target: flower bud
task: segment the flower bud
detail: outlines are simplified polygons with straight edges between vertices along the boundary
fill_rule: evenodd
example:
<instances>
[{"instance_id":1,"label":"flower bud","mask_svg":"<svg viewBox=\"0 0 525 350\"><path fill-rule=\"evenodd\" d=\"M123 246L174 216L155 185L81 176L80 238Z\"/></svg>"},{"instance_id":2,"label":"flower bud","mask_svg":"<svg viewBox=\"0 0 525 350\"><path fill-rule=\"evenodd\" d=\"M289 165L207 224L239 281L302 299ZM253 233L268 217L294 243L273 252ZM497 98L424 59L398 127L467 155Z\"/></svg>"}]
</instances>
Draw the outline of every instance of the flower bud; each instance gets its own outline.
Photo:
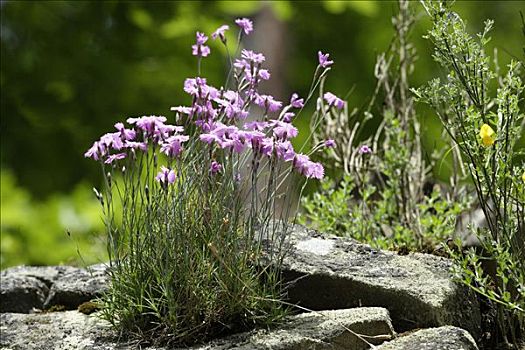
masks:
<instances>
[{"instance_id":1,"label":"flower bud","mask_svg":"<svg viewBox=\"0 0 525 350\"><path fill-rule=\"evenodd\" d=\"M99 201L102 204L100 205L104 205L104 202L103 197L98 190L94 187L92 189L96 197Z\"/></svg>"}]
</instances>

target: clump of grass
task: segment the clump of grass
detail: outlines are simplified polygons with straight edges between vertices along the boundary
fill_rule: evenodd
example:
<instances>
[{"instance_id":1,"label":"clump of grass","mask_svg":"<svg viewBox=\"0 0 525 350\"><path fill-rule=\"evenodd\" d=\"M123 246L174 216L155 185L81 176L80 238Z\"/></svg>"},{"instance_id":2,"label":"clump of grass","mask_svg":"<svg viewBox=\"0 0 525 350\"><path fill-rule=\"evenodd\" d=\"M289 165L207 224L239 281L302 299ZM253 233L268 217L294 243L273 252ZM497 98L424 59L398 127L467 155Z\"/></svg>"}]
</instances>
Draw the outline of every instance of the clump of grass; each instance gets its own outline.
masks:
<instances>
[{"instance_id":1,"label":"clump of grass","mask_svg":"<svg viewBox=\"0 0 525 350\"><path fill-rule=\"evenodd\" d=\"M271 75L263 66L265 55L244 49L238 59L228 58L232 64L225 87L215 88L201 76L201 61L212 52L206 44L209 38L202 33L197 33L196 44L191 47L197 59L198 77L186 79L183 89L192 97L190 106L173 107L175 124L169 124L164 116L148 116L127 119L127 126L122 123L115 124L116 131L102 136L85 154L100 162L105 180L105 190L95 192L102 206L108 237L110 287L101 300L102 316L122 332L149 343L187 345L204 341L213 337L258 326L268 326L281 321L287 312L282 301L284 290L279 274L290 215L293 187L287 179L294 171L308 178L322 179L325 170L320 163L311 161L308 155L295 152L291 142L298 132L292 123L326 75L332 62L319 51L319 64L315 73L311 90L306 100L293 93L287 105L271 96L258 93L259 85ZM237 44L253 30L249 19L240 19L235 22L240 28ZM211 37L224 43L228 51L226 32L229 26L221 26ZM329 108L339 108L338 100L331 99L334 103ZM263 117L253 120L257 112Z\"/></svg>"}]
</instances>

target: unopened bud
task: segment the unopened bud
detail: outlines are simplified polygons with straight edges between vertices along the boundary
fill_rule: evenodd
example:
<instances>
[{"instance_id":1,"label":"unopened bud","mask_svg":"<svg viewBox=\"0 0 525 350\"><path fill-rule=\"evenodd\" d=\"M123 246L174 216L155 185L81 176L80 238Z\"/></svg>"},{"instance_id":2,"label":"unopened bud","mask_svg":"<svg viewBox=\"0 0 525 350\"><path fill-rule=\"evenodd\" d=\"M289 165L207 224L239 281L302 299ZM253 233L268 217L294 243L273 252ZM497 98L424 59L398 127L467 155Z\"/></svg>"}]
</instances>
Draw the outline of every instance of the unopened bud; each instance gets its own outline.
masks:
<instances>
[{"instance_id":1,"label":"unopened bud","mask_svg":"<svg viewBox=\"0 0 525 350\"><path fill-rule=\"evenodd\" d=\"M102 194L100 194L100 193L94 186L93 189L92 189L96 197L103 206L104 202Z\"/></svg>"}]
</instances>

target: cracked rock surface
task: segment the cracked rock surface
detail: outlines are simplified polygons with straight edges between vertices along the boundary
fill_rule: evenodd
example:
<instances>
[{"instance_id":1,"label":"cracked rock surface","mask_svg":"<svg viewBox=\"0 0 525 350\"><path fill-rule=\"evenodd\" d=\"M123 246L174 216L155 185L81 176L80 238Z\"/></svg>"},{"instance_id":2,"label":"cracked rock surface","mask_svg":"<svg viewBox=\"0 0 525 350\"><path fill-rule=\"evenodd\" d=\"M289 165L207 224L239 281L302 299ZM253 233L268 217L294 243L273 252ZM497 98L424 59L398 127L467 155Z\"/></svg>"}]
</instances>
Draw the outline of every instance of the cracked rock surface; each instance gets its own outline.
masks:
<instances>
[{"instance_id":1,"label":"cracked rock surface","mask_svg":"<svg viewBox=\"0 0 525 350\"><path fill-rule=\"evenodd\" d=\"M0 312L4 313L5 312L28 313L35 309L42 309L49 290L46 284L37 278L30 276L17 275L11 276L4 276L2 273L0 288Z\"/></svg>"},{"instance_id":2,"label":"cracked rock surface","mask_svg":"<svg viewBox=\"0 0 525 350\"><path fill-rule=\"evenodd\" d=\"M442 326L444 327L426 329L420 330L398 338L393 341L387 342L378 347L377 350L479 350L472 336L466 331L460 328L451 326Z\"/></svg>"},{"instance_id":3,"label":"cracked rock surface","mask_svg":"<svg viewBox=\"0 0 525 350\"><path fill-rule=\"evenodd\" d=\"M477 297L465 286L453 282L450 273L451 260L445 258L418 253L401 256L394 252L375 250L369 246L352 240L323 234L297 226L290 233L290 252L284 261L284 277L289 281L298 280L289 290L290 299L305 307L316 310L347 308L361 306L378 306L388 308L397 331L404 331L416 328L437 327L447 325L459 326L478 336L480 332L481 317Z\"/></svg>"},{"instance_id":4,"label":"cracked rock surface","mask_svg":"<svg viewBox=\"0 0 525 350\"><path fill-rule=\"evenodd\" d=\"M197 350L242 350L259 349L290 350L313 349L324 349L343 350L348 349L357 350L368 349L370 344L378 344L393 337L395 333L393 329L388 311L383 308L355 308L353 309L335 310L305 313L290 317L289 321L281 327L275 330L267 331L263 330L255 332L250 332L227 338L221 341L216 341L204 346L193 348Z\"/></svg>"},{"instance_id":5,"label":"cracked rock surface","mask_svg":"<svg viewBox=\"0 0 525 350\"><path fill-rule=\"evenodd\" d=\"M0 312L28 313L38 310L46 309L54 306L58 306L68 309L76 309L79 305L100 295L107 288L107 281L104 270L99 264L88 270L69 266L48 266L44 267L24 266L13 267L2 271L0 275Z\"/></svg>"}]
</instances>

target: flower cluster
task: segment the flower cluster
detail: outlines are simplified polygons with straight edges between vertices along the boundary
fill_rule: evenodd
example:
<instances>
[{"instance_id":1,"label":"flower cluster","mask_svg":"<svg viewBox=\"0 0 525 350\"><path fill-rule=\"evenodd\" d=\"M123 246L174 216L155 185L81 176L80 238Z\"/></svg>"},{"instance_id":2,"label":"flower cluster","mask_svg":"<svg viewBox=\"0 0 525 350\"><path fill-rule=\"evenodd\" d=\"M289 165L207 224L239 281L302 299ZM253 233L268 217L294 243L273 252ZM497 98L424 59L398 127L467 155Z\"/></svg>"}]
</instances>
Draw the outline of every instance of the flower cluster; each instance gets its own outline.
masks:
<instances>
[{"instance_id":1,"label":"flower cluster","mask_svg":"<svg viewBox=\"0 0 525 350\"><path fill-rule=\"evenodd\" d=\"M188 79L185 84L185 91L194 97L192 106L181 106L171 108L178 113L179 118L184 117L193 121L200 129L199 139L213 147L227 151L238 153L251 149L256 160L263 156L274 157L286 162L293 162L295 168L302 174L310 178L322 178L323 173L321 164L303 160L306 156L296 153L290 140L299 135L296 127L292 125L291 120L294 114L291 110L302 108L304 104L304 100L294 93L291 98L289 104L283 108L283 103L272 96L259 94L257 90L258 79L253 77L253 62L264 62L264 56L251 51L243 50L243 59L239 60L238 67L244 71L244 81L248 82L245 89L241 89L237 91L218 89L207 84L204 78ZM257 106L264 111L266 121L254 121L246 122L240 127L236 125L238 121L248 119L250 106ZM269 114L281 112L276 118L270 118ZM213 164L212 173L217 173L217 164Z\"/></svg>"},{"instance_id":2,"label":"flower cluster","mask_svg":"<svg viewBox=\"0 0 525 350\"><path fill-rule=\"evenodd\" d=\"M138 118L128 118L127 122L131 127L127 128L120 122L115 124L116 132L109 133L105 134L91 146L84 156L108 164L131 157L136 157L136 151L147 152L150 146L159 148L161 152L172 158L179 156L183 149L183 143L189 140L190 137L181 133L185 130L180 126L165 124L166 118L162 116L145 116ZM173 171L163 167L156 179L162 183L173 183L175 179L175 175Z\"/></svg>"},{"instance_id":3,"label":"flower cluster","mask_svg":"<svg viewBox=\"0 0 525 350\"><path fill-rule=\"evenodd\" d=\"M266 59L264 55L250 50L242 49L240 58L235 59L233 66L237 85L235 90L219 88L209 85L204 77L187 78L184 83L184 91L191 96L192 104L188 106L179 106L170 108L176 113L176 120L185 125L194 124L197 129L196 138L211 147L211 154L222 151L239 154L250 149L256 162L263 157L271 158L290 163L296 171L308 178L322 179L324 175L324 169L321 164L310 160L308 155L297 153L290 141L298 135L298 129L291 124L297 110L301 110L306 102L297 93L293 93L287 105L270 95L258 93L260 82L270 79L271 73L262 66ZM122 122L115 125L117 132L104 135L86 152L84 156L110 164L128 157L138 151L147 152L149 148L158 149L170 158L177 158L183 150L183 144L191 138L183 133L184 127L166 124L166 117L147 116L139 118L130 118L126 121L132 126L126 129ZM196 42L192 47L192 54L200 58L209 56L212 52L206 44L208 38L204 33L196 32ZM174 183L176 177L174 171L163 166L156 178L162 184ZM342 109L345 102L328 91L323 97L331 107ZM251 34L254 25L249 19L244 18L234 21L245 35ZM211 35L212 39L220 39L226 45L225 33L230 27L223 24ZM263 111L263 121L247 121L252 107ZM326 68L334 63L328 59L329 55L318 52L319 68ZM211 159L209 172L214 175L220 173L224 166L215 159ZM328 140L325 147L334 147L333 140Z\"/></svg>"},{"instance_id":4,"label":"flower cluster","mask_svg":"<svg viewBox=\"0 0 525 350\"><path fill-rule=\"evenodd\" d=\"M246 35L250 34L253 30L253 25L252 21L246 18L241 18L243 19L237 19L235 22L243 31Z\"/></svg>"}]
</instances>

